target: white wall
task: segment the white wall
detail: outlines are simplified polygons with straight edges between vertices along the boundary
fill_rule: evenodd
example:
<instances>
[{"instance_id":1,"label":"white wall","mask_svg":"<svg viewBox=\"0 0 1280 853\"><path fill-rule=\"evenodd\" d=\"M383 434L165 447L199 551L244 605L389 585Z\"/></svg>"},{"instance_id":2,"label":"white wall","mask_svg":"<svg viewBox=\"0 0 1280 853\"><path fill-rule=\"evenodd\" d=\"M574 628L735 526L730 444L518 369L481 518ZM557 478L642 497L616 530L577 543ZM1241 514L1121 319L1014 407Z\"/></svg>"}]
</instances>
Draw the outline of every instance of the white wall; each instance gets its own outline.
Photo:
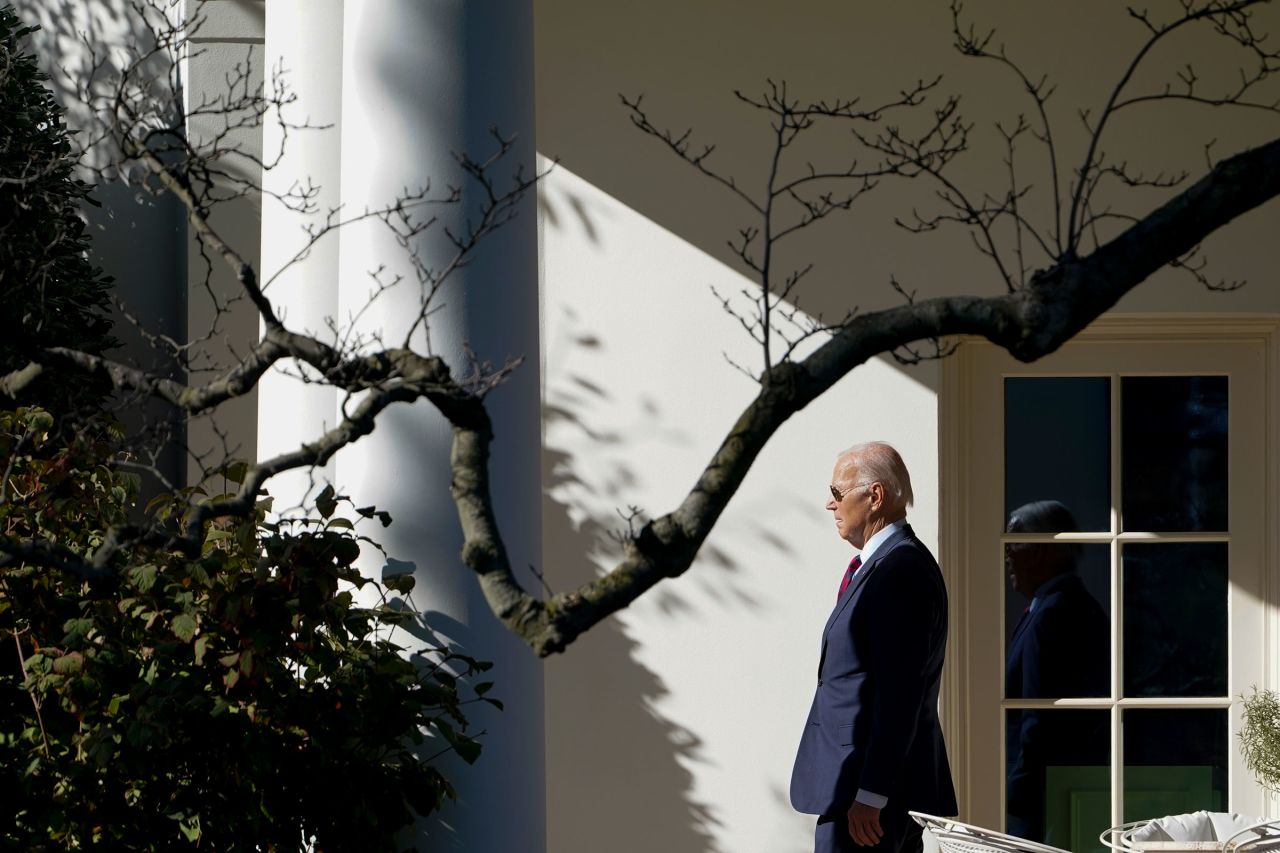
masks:
<instances>
[{"instance_id":1,"label":"white wall","mask_svg":"<svg viewBox=\"0 0 1280 853\"><path fill-rule=\"evenodd\" d=\"M735 87L757 95L771 76L805 100L862 95L865 106L893 97L902 86L943 73L942 93L957 93L975 129L952 175L970 193L1003 192L1006 172L994 123L1034 109L999 67L957 55L946 4L793 3L659 0L638 6L543 0L537 16L538 151L563 163L542 187L545 450L544 550L549 583L557 592L610 565L619 509L635 503L656 515L674 508L754 389L720 354L750 362L754 347L707 291L752 289L725 243L753 221L746 207L633 127L617 96L642 94L652 121L680 133L692 126L693 151L715 143L710 162L752 192L763 189L771 140L764 116L734 100ZM822 497L835 453L856 441L881 437L898 445L911 469L919 503L910 516L926 543L936 548L938 508L937 364L906 368L884 358L859 368L785 426L768 445L693 568L583 637L547 666L549 849L562 853L596 850L603 837L620 851L801 851L811 846L812 818L795 815L785 800L791 760L811 694L819 632L849 551L831 532ZM829 220L782 253L783 264L817 264L799 297L805 310L830 316L898 304L889 276L923 295L1002 292L1005 287L961 231L910 236L892 220L935 209L932 185L889 181L845 217ZM977 26L999 26L997 38L1034 74L1049 73L1059 87L1049 103L1064 164L1083 154L1078 107L1099 107L1143 34L1121 7L1107 1L1067 4L975 0L964 7ZM1274 202L1205 242L1219 277L1251 280L1242 292L1211 294L1182 273L1163 271L1122 302L1121 312L1280 312L1272 240L1280 207ZM1163 106L1119 119L1109 151L1146 171L1203 170L1205 142L1221 157L1275 136L1280 124L1274 116ZM1156 56L1158 67L1170 73L1189 59L1211 85L1232 72L1220 44L1193 37ZM1042 221L1049 213L1044 152L1027 139L1018 162L1021 176L1038 186L1023 208ZM818 132L804 151L816 163L849 164L847 132ZM1163 196L1141 193L1123 200L1141 214ZM1280 10L1269 9L1258 26L1280 31ZM876 415L858 418L853 409L869 402Z\"/></svg>"},{"instance_id":2,"label":"white wall","mask_svg":"<svg viewBox=\"0 0 1280 853\"><path fill-rule=\"evenodd\" d=\"M811 820L794 814L786 800L791 763L812 692L820 631L852 550L836 536L824 504L836 454L856 442L883 438L898 446L920 486L910 518L925 542L936 542L936 398L915 376L877 361L862 367L785 425L766 449L687 575L663 585L547 663L549 850L590 851L605 836L618 851L798 851L811 844ZM618 512L634 504L655 515L675 508L755 390L754 382L728 364L757 365L759 352L708 289L733 292L752 285L716 260L561 167L543 184L545 449L544 545L547 583L559 592L612 565L617 549L609 534L626 528Z\"/></svg>"},{"instance_id":3,"label":"white wall","mask_svg":"<svg viewBox=\"0 0 1280 853\"><path fill-rule=\"evenodd\" d=\"M91 197L99 204L82 209L92 240L91 259L115 280L114 292L138 327L116 313L113 334L123 343L116 356L161 372L173 370L173 360L149 345L138 329L182 340L187 329L187 233L185 212L173 198L148 194L133 180L114 175L96 184ZM67 125L74 129L88 126L91 114L77 92L92 70L92 60L81 39L86 37L100 46L108 69L116 69L123 60L125 47L145 40L146 34L131 15L127 0L18 0L14 7L25 24L40 26L29 42L60 104L65 108ZM130 428L173 416L172 409L154 401L119 413ZM171 482L181 483L187 466L179 447L161 449L155 467ZM110 162L111 153L100 145L85 158L94 167L105 168ZM161 488L153 478L144 476L144 492L148 494ZM158 55L152 67L161 73L169 68L166 58ZM107 83L110 74L104 68L97 79ZM84 169L82 178L93 181L94 176Z\"/></svg>"},{"instance_id":4,"label":"white wall","mask_svg":"<svg viewBox=\"0 0 1280 853\"><path fill-rule=\"evenodd\" d=\"M1008 184L1003 149L994 122L1035 116L1016 79L992 63L957 54L946 3L798 3L657 0L642 6L614 7L577 0L544 0L537 19L539 151L730 266L736 263L726 243L753 220L749 211L722 189L681 163L659 143L634 129L617 95L641 95L653 122L678 132L692 127L692 146L717 145L707 164L736 177L749 192L763 189L770 151L768 117L734 99L735 88L757 97L770 79L787 82L791 94L804 101L859 96L864 107L894 99L902 87L943 75L930 104L951 93L961 97L961 114L973 124L969 147L948 173L969 194L1002 193ZM975 252L966 233L945 230L917 237L894 225L894 218L939 211L931 183L888 180L843 217L829 219L783 252L782 263L816 263L801 298L808 311L835 315L854 304L868 310L901 302L888 283L891 274L923 296L952 293L996 294L1004 289L991 264ZM1142 37L1142 27L1110 0L1060 4L973 0L964 4L965 14L979 29L998 27L992 46L1001 44L1034 75L1048 74L1057 88L1049 103L1063 176L1083 157L1085 137L1076 110L1099 110ZM1258 110L1233 112L1179 104L1155 104L1118 116L1106 152L1148 173L1204 170L1206 142L1219 157L1275 137L1280 118ZM1280 310L1280 299L1267 282L1274 264L1266 243L1278 210L1275 202L1206 242L1205 249L1222 278L1251 280L1244 292L1208 293L1183 273L1162 271L1121 306L1123 310L1226 311ZM1157 86L1190 60L1206 86L1230 86L1236 57L1217 40L1194 33L1153 54L1152 73L1138 77ZM1027 138L1017 161L1021 183L1035 184L1022 209L1036 222L1047 222L1049 194L1044 150ZM792 169L803 170L805 161L847 167L854 149L844 125L812 131ZM1161 192L1110 196L1138 214L1158 203ZM1258 29L1280 31L1280 6L1259 11ZM927 113L892 120L907 132L929 120ZM1169 13L1178 3L1151 3L1152 13ZM1261 100L1280 97L1274 80ZM1029 266L1043 266L1043 257L1031 256Z\"/></svg>"},{"instance_id":5,"label":"white wall","mask_svg":"<svg viewBox=\"0 0 1280 853\"><path fill-rule=\"evenodd\" d=\"M93 193L102 206L84 211L94 237L94 257L116 280L116 294L143 329L179 340L207 335L220 305L217 333L190 353L191 363L203 368L191 372L192 381L203 382L225 369L257 334L257 315L247 300L231 300L240 286L221 259L215 256L206 287L206 265L193 241L189 241L185 210L171 197L146 191L140 166L121 177L110 168ZM41 26L31 39L72 128L94 127L79 90L92 75L96 97L109 96L114 74L147 48L149 36L131 5L123 0L90 3L85 0L23 1L17 8L24 21ZM247 70L251 89L263 80L262 35L263 0L210 0L199 7L203 24L190 41L194 61L181 61L176 79L188 105L227 96L229 76L237 66ZM202 467L216 467L227 455L245 459L255 457L256 391L221 407L216 414L191 420L186 437L194 453L205 456L199 463L176 446L164 449L159 467L176 484L199 481ZM221 236L255 266L258 261L260 204L256 192L220 204L210 219ZM126 345L118 357L162 370L175 370L173 357L148 345L129 322L120 316L114 332ZM261 127L238 127L229 131L224 142L256 157L262 154ZM223 117L200 115L184 126L190 138L198 144L226 130ZM258 167L245 158L226 158L220 164L229 173L253 182L259 181ZM173 59L161 53L151 58L140 77L169 78ZM100 142L85 159L97 168L107 168L118 154ZM166 410L153 402L147 409L146 418L165 417ZM163 4L165 13L175 18L187 7ZM137 419L138 412L125 411L126 423ZM85 39L96 48L97 57L85 50ZM165 85L156 83L156 94L168 91Z\"/></svg>"}]
</instances>

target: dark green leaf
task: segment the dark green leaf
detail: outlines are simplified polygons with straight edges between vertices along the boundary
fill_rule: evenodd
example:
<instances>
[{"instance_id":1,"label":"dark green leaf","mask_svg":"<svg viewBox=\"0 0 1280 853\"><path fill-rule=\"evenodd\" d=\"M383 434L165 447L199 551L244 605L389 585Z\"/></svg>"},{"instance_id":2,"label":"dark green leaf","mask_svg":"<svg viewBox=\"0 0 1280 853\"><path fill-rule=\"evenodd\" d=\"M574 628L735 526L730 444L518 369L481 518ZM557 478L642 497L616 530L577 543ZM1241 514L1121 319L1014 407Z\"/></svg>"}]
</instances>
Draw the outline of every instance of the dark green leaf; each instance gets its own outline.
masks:
<instances>
[{"instance_id":1,"label":"dark green leaf","mask_svg":"<svg viewBox=\"0 0 1280 853\"><path fill-rule=\"evenodd\" d=\"M141 592L145 593L151 590L156 581L158 568L152 564L143 565L130 567L127 572L129 582Z\"/></svg>"},{"instance_id":2,"label":"dark green leaf","mask_svg":"<svg viewBox=\"0 0 1280 853\"><path fill-rule=\"evenodd\" d=\"M355 511L365 518L378 518L384 528L390 525L392 520L390 514L386 511L377 510L375 506L357 507Z\"/></svg>"},{"instance_id":3,"label":"dark green leaf","mask_svg":"<svg viewBox=\"0 0 1280 853\"><path fill-rule=\"evenodd\" d=\"M183 836L190 842L198 842L202 834L199 815L195 815L179 820L178 826Z\"/></svg>"},{"instance_id":4,"label":"dark green leaf","mask_svg":"<svg viewBox=\"0 0 1280 853\"><path fill-rule=\"evenodd\" d=\"M54 672L63 675L70 675L78 673L82 671L84 663L84 658L82 654L78 652L71 652L71 653L54 658L52 667Z\"/></svg>"},{"instance_id":5,"label":"dark green leaf","mask_svg":"<svg viewBox=\"0 0 1280 853\"><path fill-rule=\"evenodd\" d=\"M171 623L171 630L181 641L188 642L192 640L198 628L198 623L195 617L188 613L181 613L174 617Z\"/></svg>"},{"instance_id":6,"label":"dark green leaf","mask_svg":"<svg viewBox=\"0 0 1280 853\"><path fill-rule=\"evenodd\" d=\"M454 748L458 755L468 764L473 764L478 758L481 751L481 747L480 743L466 736L459 736L453 743Z\"/></svg>"},{"instance_id":7,"label":"dark green leaf","mask_svg":"<svg viewBox=\"0 0 1280 853\"><path fill-rule=\"evenodd\" d=\"M54 419L52 415L46 411L35 409L31 409L26 413L25 420L27 428L31 433L45 433L51 430L54 424Z\"/></svg>"},{"instance_id":8,"label":"dark green leaf","mask_svg":"<svg viewBox=\"0 0 1280 853\"><path fill-rule=\"evenodd\" d=\"M318 512L326 519L330 517L336 509L338 501L335 497L335 491L332 485L326 485L320 494L316 497L316 507Z\"/></svg>"},{"instance_id":9,"label":"dark green leaf","mask_svg":"<svg viewBox=\"0 0 1280 853\"><path fill-rule=\"evenodd\" d=\"M416 582L415 577L411 574L402 574L389 577L384 577L383 582L384 586L393 591L406 595L414 589Z\"/></svg>"},{"instance_id":10,"label":"dark green leaf","mask_svg":"<svg viewBox=\"0 0 1280 853\"><path fill-rule=\"evenodd\" d=\"M93 620L89 618L77 618L68 620L63 624L63 629L65 633L63 643L67 645L75 645L83 642L86 637L92 629L94 625Z\"/></svg>"},{"instance_id":11,"label":"dark green leaf","mask_svg":"<svg viewBox=\"0 0 1280 853\"><path fill-rule=\"evenodd\" d=\"M194 661L197 666L202 665L204 657L207 651L209 643L209 635L202 635L195 640L194 647Z\"/></svg>"}]
</instances>

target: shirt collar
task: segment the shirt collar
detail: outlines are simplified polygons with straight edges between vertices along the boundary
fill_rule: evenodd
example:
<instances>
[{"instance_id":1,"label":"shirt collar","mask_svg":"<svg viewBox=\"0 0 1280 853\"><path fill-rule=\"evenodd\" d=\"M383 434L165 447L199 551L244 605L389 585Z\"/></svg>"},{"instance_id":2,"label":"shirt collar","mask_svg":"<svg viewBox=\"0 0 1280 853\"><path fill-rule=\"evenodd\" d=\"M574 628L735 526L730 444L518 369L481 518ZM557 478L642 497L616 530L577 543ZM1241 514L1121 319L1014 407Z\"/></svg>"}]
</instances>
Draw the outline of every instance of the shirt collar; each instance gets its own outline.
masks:
<instances>
[{"instance_id":1,"label":"shirt collar","mask_svg":"<svg viewBox=\"0 0 1280 853\"><path fill-rule=\"evenodd\" d=\"M863 565L870 561L876 550L895 532L906 525L907 521L903 518L888 525L873 535L865 544L860 553L861 561Z\"/></svg>"},{"instance_id":2,"label":"shirt collar","mask_svg":"<svg viewBox=\"0 0 1280 853\"><path fill-rule=\"evenodd\" d=\"M1043 583L1036 591L1029 605L1028 610L1033 611L1037 606L1040 600L1044 597L1050 594L1063 585L1068 577L1072 575L1072 572L1064 572L1064 573L1054 577Z\"/></svg>"}]
</instances>

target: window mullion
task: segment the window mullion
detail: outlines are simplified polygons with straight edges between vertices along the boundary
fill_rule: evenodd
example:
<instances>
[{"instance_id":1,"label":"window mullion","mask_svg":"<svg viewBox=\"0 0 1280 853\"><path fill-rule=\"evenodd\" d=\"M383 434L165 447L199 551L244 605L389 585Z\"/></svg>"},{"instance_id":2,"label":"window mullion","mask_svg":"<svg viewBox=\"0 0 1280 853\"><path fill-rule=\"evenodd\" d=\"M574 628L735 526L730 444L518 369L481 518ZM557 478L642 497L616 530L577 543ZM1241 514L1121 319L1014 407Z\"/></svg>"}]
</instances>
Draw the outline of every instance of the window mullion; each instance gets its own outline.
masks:
<instances>
[{"instance_id":1,"label":"window mullion","mask_svg":"<svg viewBox=\"0 0 1280 853\"><path fill-rule=\"evenodd\" d=\"M1110 646L1112 658L1110 671L1112 675L1110 721L1111 745L1110 780L1111 794L1111 819L1113 827L1123 822L1123 742L1122 711L1119 701L1122 697L1123 673L1123 633L1120 622L1123 614L1120 551L1122 484L1121 379L1119 373L1113 373L1110 382L1110 430L1111 532L1110 553L1111 639Z\"/></svg>"}]
</instances>

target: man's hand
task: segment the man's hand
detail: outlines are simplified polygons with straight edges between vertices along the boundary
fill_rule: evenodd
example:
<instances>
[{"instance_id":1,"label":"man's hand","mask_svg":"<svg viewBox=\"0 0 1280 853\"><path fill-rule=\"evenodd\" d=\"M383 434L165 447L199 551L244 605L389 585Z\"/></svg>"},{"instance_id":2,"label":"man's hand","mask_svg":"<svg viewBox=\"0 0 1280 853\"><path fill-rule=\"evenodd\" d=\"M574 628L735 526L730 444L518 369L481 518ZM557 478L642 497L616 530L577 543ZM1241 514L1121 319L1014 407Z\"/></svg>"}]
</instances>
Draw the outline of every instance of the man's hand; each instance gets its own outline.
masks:
<instances>
[{"instance_id":1,"label":"man's hand","mask_svg":"<svg viewBox=\"0 0 1280 853\"><path fill-rule=\"evenodd\" d=\"M880 809L855 801L847 813L849 834L858 845L865 846L876 845L884 834L879 821Z\"/></svg>"}]
</instances>

